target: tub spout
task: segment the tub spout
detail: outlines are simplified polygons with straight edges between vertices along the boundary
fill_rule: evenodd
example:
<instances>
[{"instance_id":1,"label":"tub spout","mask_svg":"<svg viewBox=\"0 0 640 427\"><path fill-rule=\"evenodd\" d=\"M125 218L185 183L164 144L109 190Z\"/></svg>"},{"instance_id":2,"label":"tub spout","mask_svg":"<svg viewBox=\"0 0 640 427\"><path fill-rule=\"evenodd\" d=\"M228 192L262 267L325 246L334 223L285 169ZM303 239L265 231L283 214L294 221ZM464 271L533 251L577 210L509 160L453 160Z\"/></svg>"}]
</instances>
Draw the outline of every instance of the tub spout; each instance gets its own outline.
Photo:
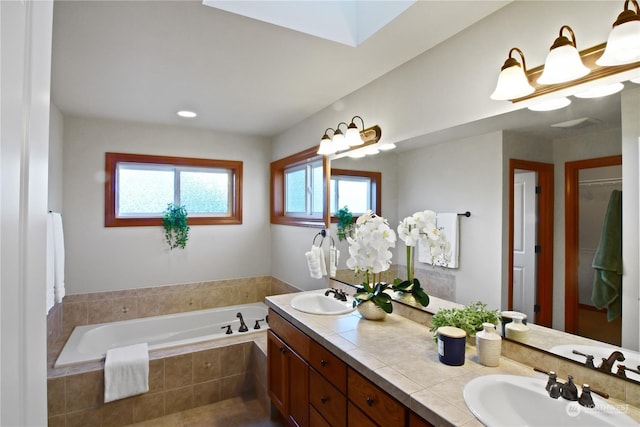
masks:
<instances>
[{"instance_id":1,"label":"tub spout","mask_svg":"<svg viewBox=\"0 0 640 427\"><path fill-rule=\"evenodd\" d=\"M248 328L244 322L242 314L239 312L238 312L236 317L240 319L240 322L241 324L238 330L238 332L247 332L248 330Z\"/></svg>"}]
</instances>

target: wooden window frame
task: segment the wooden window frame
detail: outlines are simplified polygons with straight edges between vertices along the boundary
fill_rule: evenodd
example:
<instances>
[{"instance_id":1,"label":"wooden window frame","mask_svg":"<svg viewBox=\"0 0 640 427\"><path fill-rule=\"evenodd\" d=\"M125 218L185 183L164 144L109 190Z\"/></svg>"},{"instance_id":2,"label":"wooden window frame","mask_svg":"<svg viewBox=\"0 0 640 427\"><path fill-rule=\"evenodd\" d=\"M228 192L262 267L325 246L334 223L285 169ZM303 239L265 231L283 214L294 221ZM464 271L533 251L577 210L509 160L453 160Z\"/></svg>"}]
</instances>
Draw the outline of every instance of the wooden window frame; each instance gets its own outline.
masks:
<instances>
[{"instance_id":1,"label":"wooden window frame","mask_svg":"<svg viewBox=\"0 0 640 427\"><path fill-rule=\"evenodd\" d=\"M315 146L271 163L271 177L270 181L271 203L271 210L270 215L272 224L313 227L327 227L328 205L329 200L328 189L329 163L326 157L317 154L318 146ZM299 165L319 160L319 158L322 162L323 172L323 186L324 198L323 213L321 218L298 217L294 216L286 215L285 204L285 173L286 169Z\"/></svg>"},{"instance_id":2,"label":"wooden window frame","mask_svg":"<svg viewBox=\"0 0 640 427\"><path fill-rule=\"evenodd\" d=\"M154 226L162 226L162 217L156 217L118 218L116 214L116 200L117 184L116 175L118 163L140 163L189 167L222 168L231 170L233 178L231 216L217 216L213 217L200 216L187 218L189 225L217 225L242 224L242 184L243 162L238 161L206 159L119 153L106 152L105 157L105 172L106 176L105 187L105 227Z\"/></svg>"},{"instance_id":3,"label":"wooden window frame","mask_svg":"<svg viewBox=\"0 0 640 427\"><path fill-rule=\"evenodd\" d=\"M381 215L381 192L382 176L381 172L364 171L345 169L331 169L331 176L351 176L367 178L370 180L372 186L375 186L372 196L375 197L375 205L372 210L378 215ZM335 215L331 215L331 223L337 223L338 219ZM330 206L330 202L327 207L327 210ZM330 193L328 198L330 201Z\"/></svg>"}]
</instances>

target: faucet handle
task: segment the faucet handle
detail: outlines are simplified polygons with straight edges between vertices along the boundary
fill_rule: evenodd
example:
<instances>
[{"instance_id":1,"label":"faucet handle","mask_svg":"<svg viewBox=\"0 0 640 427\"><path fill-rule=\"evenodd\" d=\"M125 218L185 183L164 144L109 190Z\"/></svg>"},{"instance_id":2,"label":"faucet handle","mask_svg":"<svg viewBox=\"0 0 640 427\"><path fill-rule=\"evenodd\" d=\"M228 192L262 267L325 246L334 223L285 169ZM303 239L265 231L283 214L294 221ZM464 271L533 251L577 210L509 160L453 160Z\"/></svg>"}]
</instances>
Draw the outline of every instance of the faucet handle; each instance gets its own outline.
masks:
<instances>
[{"instance_id":1,"label":"faucet handle","mask_svg":"<svg viewBox=\"0 0 640 427\"><path fill-rule=\"evenodd\" d=\"M587 384L583 384L582 387L582 393L578 399L578 403L582 406L589 408L594 408L595 404L591 395L591 389L589 385Z\"/></svg>"},{"instance_id":2,"label":"faucet handle","mask_svg":"<svg viewBox=\"0 0 640 427\"><path fill-rule=\"evenodd\" d=\"M259 322L263 322L266 320L264 319L257 319L255 322L255 324L253 329L261 329L261 328L259 324Z\"/></svg>"},{"instance_id":3,"label":"faucet handle","mask_svg":"<svg viewBox=\"0 0 640 427\"><path fill-rule=\"evenodd\" d=\"M578 355L582 356L586 358L585 365L590 368L595 368L594 362L594 356L592 355L583 353L576 350L572 350L572 353Z\"/></svg>"}]
</instances>

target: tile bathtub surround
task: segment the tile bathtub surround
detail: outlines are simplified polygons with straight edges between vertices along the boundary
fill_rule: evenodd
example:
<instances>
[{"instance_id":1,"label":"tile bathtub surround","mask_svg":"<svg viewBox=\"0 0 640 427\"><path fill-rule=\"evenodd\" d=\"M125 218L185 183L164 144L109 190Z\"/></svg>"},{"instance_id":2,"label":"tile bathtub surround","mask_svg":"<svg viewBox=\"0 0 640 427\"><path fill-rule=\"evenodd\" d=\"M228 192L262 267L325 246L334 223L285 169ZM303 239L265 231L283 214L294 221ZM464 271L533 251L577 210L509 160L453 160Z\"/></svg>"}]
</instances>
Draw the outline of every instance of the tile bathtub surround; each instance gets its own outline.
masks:
<instances>
[{"instance_id":1,"label":"tile bathtub surround","mask_svg":"<svg viewBox=\"0 0 640 427\"><path fill-rule=\"evenodd\" d=\"M387 316L385 320L380 322L362 320L357 312L339 316L316 316L296 311L289 306L292 295L280 295L266 298L268 305L320 344L324 346L349 365L362 373L369 379L419 415L437 425L476 426L480 424L467 407L462 396L463 387L471 378L491 374L508 374L543 377L528 366L529 360L519 362L503 356L498 367L486 367L478 363L475 347L467 345L465 365L455 367L444 365L438 361L437 346L428 327L409 320L395 313ZM626 413L637 421L640 421L640 408L626 404L619 399L612 398L609 403L625 409ZM626 393L626 398L631 400L639 394L634 388Z\"/></svg>"},{"instance_id":2,"label":"tile bathtub surround","mask_svg":"<svg viewBox=\"0 0 640 427\"><path fill-rule=\"evenodd\" d=\"M236 397L260 395L266 383L266 370L259 366L266 366L266 334L256 334L250 341L223 346L203 349L187 353L179 353L189 349L175 349L164 352L153 352L150 362L149 392L144 394L104 404L104 374L102 369L51 377L48 381L48 404L49 426L104 426L122 426L147 420Z\"/></svg>"}]
</instances>

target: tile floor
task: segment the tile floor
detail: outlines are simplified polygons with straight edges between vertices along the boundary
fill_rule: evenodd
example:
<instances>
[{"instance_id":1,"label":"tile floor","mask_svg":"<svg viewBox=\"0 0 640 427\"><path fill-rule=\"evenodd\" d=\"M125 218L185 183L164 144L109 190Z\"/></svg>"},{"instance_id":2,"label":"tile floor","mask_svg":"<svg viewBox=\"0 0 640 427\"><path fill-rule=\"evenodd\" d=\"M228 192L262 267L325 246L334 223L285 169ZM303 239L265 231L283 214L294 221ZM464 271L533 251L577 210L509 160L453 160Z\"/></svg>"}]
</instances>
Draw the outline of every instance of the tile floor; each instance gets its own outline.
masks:
<instances>
[{"instance_id":1,"label":"tile floor","mask_svg":"<svg viewBox=\"0 0 640 427\"><path fill-rule=\"evenodd\" d=\"M269 416L256 398L247 398L237 397L222 401L143 422L130 425L130 427L282 427L281 423L277 421L272 421Z\"/></svg>"}]
</instances>

